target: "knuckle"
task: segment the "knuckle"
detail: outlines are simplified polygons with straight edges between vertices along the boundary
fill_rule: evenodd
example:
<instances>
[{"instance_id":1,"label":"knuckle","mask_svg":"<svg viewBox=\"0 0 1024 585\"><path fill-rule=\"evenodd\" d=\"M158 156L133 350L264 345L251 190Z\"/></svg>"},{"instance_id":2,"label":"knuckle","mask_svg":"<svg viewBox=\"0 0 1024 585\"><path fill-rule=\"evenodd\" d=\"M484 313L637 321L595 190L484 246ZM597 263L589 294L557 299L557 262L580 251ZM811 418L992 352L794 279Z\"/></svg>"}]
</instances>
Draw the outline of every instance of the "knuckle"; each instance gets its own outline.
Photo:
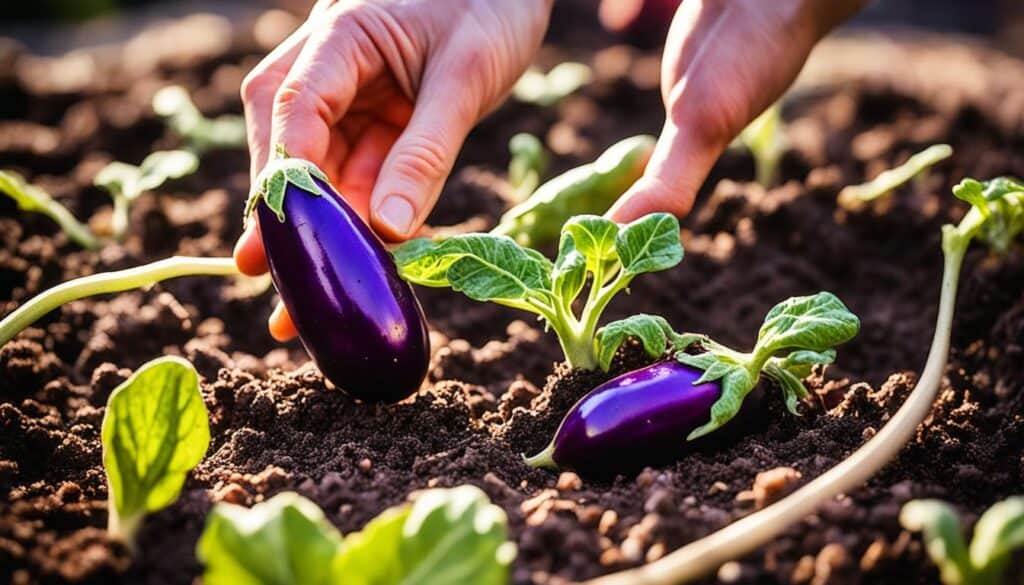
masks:
<instances>
[{"instance_id":1,"label":"knuckle","mask_svg":"<svg viewBox=\"0 0 1024 585\"><path fill-rule=\"evenodd\" d=\"M443 143L438 139L428 136L421 136L412 139L402 150L400 155L396 157L394 164L395 172L417 182L434 182L446 176L451 165L450 157Z\"/></svg>"},{"instance_id":2,"label":"knuckle","mask_svg":"<svg viewBox=\"0 0 1024 585\"><path fill-rule=\"evenodd\" d=\"M254 70L245 76L241 84L241 96L244 103L253 103L274 95L278 87L282 80L281 76L265 71Z\"/></svg>"}]
</instances>

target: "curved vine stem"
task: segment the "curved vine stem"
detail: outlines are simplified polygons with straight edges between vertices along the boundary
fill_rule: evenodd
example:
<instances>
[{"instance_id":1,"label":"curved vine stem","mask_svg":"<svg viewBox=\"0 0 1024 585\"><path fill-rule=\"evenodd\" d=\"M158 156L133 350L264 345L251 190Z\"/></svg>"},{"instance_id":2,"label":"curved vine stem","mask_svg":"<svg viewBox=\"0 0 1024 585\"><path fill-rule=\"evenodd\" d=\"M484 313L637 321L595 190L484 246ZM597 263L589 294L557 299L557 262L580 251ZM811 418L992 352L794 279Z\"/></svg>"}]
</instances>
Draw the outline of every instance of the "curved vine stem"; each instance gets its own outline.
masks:
<instances>
[{"instance_id":1,"label":"curved vine stem","mask_svg":"<svg viewBox=\"0 0 1024 585\"><path fill-rule=\"evenodd\" d=\"M895 457L910 440L931 409L940 387L947 361L959 275L969 238L960 238L961 232L951 228L943 233L945 262L936 328L923 373L902 407L875 436L842 462L782 500L683 547L654 563L587 581L585 585L667 585L687 582L708 575L725 563L752 552L813 512L821 505L840 494L848 492L863 484Z\"/></svg>"},{"instance_id":2,"label":"curved vine stem","mask_svg":"<svg viewBox=\"0 0 1024 585\"><path fill-rule=\"evenodd\" d=\"M124 291L149 285L167 279L185 276L202 275L231 276L239 274L233 258L206 258L176 256L140 266L118 271L96 274L67 281L36 296L11 313L0 322L0 346L5 344L16 335L44 315L66 303L94 295Z\"/></svg>"}]
</instances>

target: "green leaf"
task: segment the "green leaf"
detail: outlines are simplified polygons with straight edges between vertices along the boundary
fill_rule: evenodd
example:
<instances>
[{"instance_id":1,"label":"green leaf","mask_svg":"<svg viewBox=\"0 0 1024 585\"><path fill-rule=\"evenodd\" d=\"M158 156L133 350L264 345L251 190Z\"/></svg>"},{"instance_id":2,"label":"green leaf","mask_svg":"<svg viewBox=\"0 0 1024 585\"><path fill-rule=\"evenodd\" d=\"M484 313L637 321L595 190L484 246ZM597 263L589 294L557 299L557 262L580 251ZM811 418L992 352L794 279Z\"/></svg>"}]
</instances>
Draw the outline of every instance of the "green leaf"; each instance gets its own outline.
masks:
<instances>
[{"instance_id":1,"label":"green leaf","mask_svg":"<svg viewBox=\"0 0 1024 585\"><path fill-rule=\"evenodd\" d=\"M948 144L937 144L913 155L903 164L880 173L876 178L865 183L846 187L839 193L838 202L843 208L853 211L859 209L868 203L884 196L908 182L934 165L952 156L953 150Z\"/></svg>"},{"instance_id":2,"label":"green leaf","mask_svg":"<svg viewBox=\"0 0 1024 585\"><path fill-rule=\"evenodd\" d=\"M521 247L508 237L485 234L468 234L453 237L438 244L428 244L422 241L399 247L394 256L402 277L411 282L427 286L449 286L477 301L521 301L531 295L550 295L552 263L537 252Z\"/></svg>"},{"instance_id":3,"label":"green leaf","mask_svg":"<svg viewBox=\"0 0 1024 585\"><path fill-rule=\"evenodd\" d=\"M952 508L944 502L937 500L914 500L904 505L901 511L899 521L904 528L911 531L922 531L925 547L932 560L939 567L942 581L946 585L970 585L973 572L961 531L960 523Z\"/></svg>"},{"instance_id":4,"label":"green leaf","mask_svg":"<svg viewBox=\"0 0 1024 585\"><path fill-rule=\"evenodd\" d=\"M981 573L992 576L992 582L999 582L1013 552L1017 549L1024 548L1024 495L1009 498L990 507L979 519L975 526L969 554L973 566Z\"/></svg>"},{"instance_id":5,"label":"green leaf","mask_svg":"<svg viewBox=\"0 0 1024 585\"><path fill-rule=\"evenodd\" d=\"M567 233L563 235L560 246L560 250L552 272L552 291L568 309L585 284L587 271L587 258L576 249L573 237Z\"/></svg>"},{"instance_id":6,"label":"green leaf","mask_svg":"<svg viewBox=\"0 0 1024 585\"><path fill-rule=\"evenodd\" d=\"M544 107L554 105L590 81L591 77L591 69L582 63L564 62L555 66L549 73L545 74L534 68L528 69L516 83L512 90L514 97L520 101L531 103Z\"/></svg>"},{"instance_id":7,"label":"green leaf","mask_svg":"<svg viewBox=\"0 0 1024 585\"><path fill-rule=\"evenodd\" d=\"M624 272L633 275L648 272L654 272L668 269L679 263L683 257L683 250L680 240L678 219L668 213L652 213L636 220L622 227L615 239L615 246Z\"/></svg>"},{"instance_id":8,"label":"green leaf","mask_svg":"<svg viewBox=\"0 0 1024 585\"><path fill-rule=\"evenodd\" d=\"M173 150L171 151L157 151L146 157L139 166L139 177L138 182L139 192L155 189L169 180L183 177L193 173L197 170L200 161L192 152L181 150Z\"/></svg>"},{"instance_id":9,"label":"green leaf","mask_svg":"<svg viewBox=\"0 0 1024 585\"><path fill-rule=\"evenodd\" d=\"M704 370L704 375L693 384L702 384L708 382L717 382L723 391L718 400L712 405L709 422L694 430L688 435L687 440L694 440L717 430L738 414L746 397L755 386L758 379L745 365L734 361L726 355L721 355L709 352L697 355L681 353L676 356L680 362L695 368Z\"/></svg>"},{"instance_id":10,"label":"green leaf","mask_svg":"<svg viewBox=\"0 0 1024 585\"><path fill-rule=\"evenodd\" d=\"M956 197L966 202L975 207L985 216L989 216L988 201L984 194L985 186L980 182L971 178L965 178L953 188L953 192Z\"/></svg>"},{"instance_id":11,"label":"green leaf","mask_svg":"<svg viewBox=\"0 0 1024 585\"><path fill-rule=\"evenodd\" d=\"M598 362L602 370L607 371L616 352L630 336L639 339L649 357L657 358L664 354L670 341L674 341L678 337L669 324L664 318L656 315L642 314L637 314L627 318L609 323L597 331L596 338Z\"/></svg>"},{"instance_id":12,"label":"green leaf","mask_svg":"<svg viewBox=\"0 0 1024 585\"><path fill-rule=\"evenodd\" d=\"M152 104L155 113L165 119L166 123L173 131L184 139L189 149L198 154L214 149L241 148L246 147L246 128L243 116L228 114L211 119L204 116L195 105L184 88L179 86L168 86L158 91L154 96Z\"/></svg>"},{"instance_id":13,"label":"green leaf","mask_svg":"<svg viewBox=\"0 0 1024 585\"><path fill-rule=\"evenodd\" d=\"M510 565L516 554L514 545L507 538L507 520L503 511L489 502L487 496L478 488L468 485L450 489L434 489L420 493L411 508L387 512L369 524L363 532L346 538L341 554L334 564L335 582L350 585L445 585L460 583L479 585L500 585L508 582Z\"/></svg>"},{"instance_id":14,"label":"green leaf","mask_svg":"<svg viewBox=\"0 0 1024 585\"><path fill-rule=\"evenodd\" d=\"M129 543L143 516L171 504L178 496L188 473L201 461L209 445L210 435L206 409L199 391L199 377L192 365L180 358L169 356L148 362L111 393L102 425L103 461L107 475L110 495L110 532Z\"/></svg>"},{"instance_id":15,"label":"green leaf","mask_svg":"<svg viewBox=\"0 0 1024 585\"><path fill-rule=\"evenodd\" d=\"M775 306L767 315L753 353L741 353L702 337L691 334L680 336L676 348L698 342L708 350L698 355L678 354L677 360L705 372L697 383L719 381L722 388L722 395L712 408L711 421L689 435L691 440L717 430L737 414L745 398L756 385L762 371L776 382L782 389L788 409L796 415L797 402L809 396L800 379L809 374L813 365L831 363L835 358L833 346L848 340L856 334L859 327L859 320L831 293L823 292L811 296L790 298ZM782 350L794 350L784 357L772 357Z\"/></svg>"},{"instance_id":16,"label":"green leaf","mask_svg":"<svg viewBox=\"0 0 1024 585\"><path fill-rule=\"evenodd\" d=\"M208 515L205 528L197 546L196 555L205 568L202 582L206 585L329 585L342 582L333 578L332 565L338 556L342 542L341 536L316 504L295 493L285 492L250 508L224 503L217 504Z\"/></svg>"},{"instance_id":17,"label":"green leaf","mask_svg":"<svg viewBox=\"0 0 1024 585\"><path fill-rule=\"evenodd\" d=\"M94 184L105 189L113 195L122 195L130 201L138 198L143 192L155 189L169 180L184 177L196 171L199 163L198 158L191 152L180 150L158 151L147 156L139 166L116 161L108 164L94 177Z\"/></svg>"},{"instance_id":18,"label":"green leaf","mask_svg":"<svg viewBox=\"0 0 1024 585\"><path fill-rule=\"evenodd\" d=\"M976 236L991 248L1000 253L1005 253L1010 247L1015 239L1024 229L1024 185L1018 180L1006 177L1000 177L989 181L981 182L969 178L965 179L953 189L955 196L971 204L973 208L962 220L961 225L970 226L965 228L957 228L953 231L960 235L959 241L964 245L972 238Z\"/></svg>"},{"instance_id":19,"label":"green leaf","mask_svg":"<svg viewBox=\"0 0 1024 585\"><path fill-rule=\"evenodd\" d=\"M99 247L100 242L87 226L78 221L67 208L51 197L49 193L37 186L29 183L18 173L0 170L0 192L10 196L21 211L40 213L47 216L58 224L71 240L86 249L95 249Z\"/></svg>"},{"instance_id":20,"label":"green leaf","mask_svg":"<svg viewBox=\"0 0 1024 585\"><path fill-rule=\"evenodd\" d=\"M314 179L329 183L328 177L314 164L306 160L289 157L281 145L277 145L275 157L268 162L255 181L244 210L243 223L247 224L249 218L259 202L263 201L282 223L287 220L284 211L284 202L288 186L292 185L313 196L319 197L324 196L324 192Z\"/></svg>"},{"instance_id":21,"label":"green leaf","mask_svg":"<svg viewBox=\"0 0 1024 585\"><path fill-rule=\"evenodd\" d=\"M595 272L598 266L602 263L618 260L618 253L616 249L616 239L620 229L618 224L601 216L589 215L578 215L566 222L563 228L563 238L567 234L571 237L577 250L586 258L588 270Z\"/></svg>"},{"instance_id":22,"label":"green leaf","mask_svg":"<svg viewBox=\"0 0 1024 585\"><path fill-rule=\"evenodd\" d=\"M823 352L854 337L859 329L859 319L834 295L828 292L820 292L814 295L790 298L778 304L769 311L759 332L755 353L768 356L786 349L802 349L817 352Z\"/></svg>"},{"instance_id":23,"label":"green leaf","mask_svg":"<svg viewBox=\"0 0 1024 585\"><path fill-rule=\"evenodd\" d=\"M802 382L799 375L795 372L802 371L796 368L792 369L787 369L781 366L781 361L774 361L778 358L773 358L765 367L764 372L778 384L783 391L785 403L788 411L792 414L799 416L797 408L798 403L806 398L810 395ZM810 366L799 366L809 368Z\"/></svg>"}]
</instances>

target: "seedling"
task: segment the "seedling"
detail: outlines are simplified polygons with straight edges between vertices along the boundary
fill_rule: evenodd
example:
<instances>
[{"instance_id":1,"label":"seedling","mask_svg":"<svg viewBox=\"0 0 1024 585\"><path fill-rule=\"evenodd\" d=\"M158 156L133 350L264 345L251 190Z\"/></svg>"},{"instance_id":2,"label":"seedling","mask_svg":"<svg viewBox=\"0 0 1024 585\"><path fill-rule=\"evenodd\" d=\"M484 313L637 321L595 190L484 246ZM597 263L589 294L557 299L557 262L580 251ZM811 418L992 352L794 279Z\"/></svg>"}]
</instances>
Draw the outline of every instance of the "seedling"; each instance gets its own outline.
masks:
<instances>
[{"instance_id":1,"label":"seedling","mask_svg":"<svg viewBox=\"0 0 1024 585\"><path fill-rule=\"evenodd\" d=\"M785 498L679 549L655 563L588 581L590 585L676 584L697 579L717 569L724 563L747 554L766 544L829 500L842 493L848 493L865 482L892 460L915 434L917 428L930 412L942 381L948 355L957 288L964 256L971 242L977 237L995 252L1005 250L1024 228L1024 185L1014 179L1000 178L984 182L966 179L954 188L954 194L973 206L957 225L945 225L942 230L942 248L945 260L937 322L924 371L902 407L877 434L842 462Z\"/></svg>"},{"instance_id":2,"label":"seedling","mask_svg":"<svg viewBox=\"0 0 1024 585\"><path fill-rule=\"evenodd\" d=\"M595 340L600 317L610 301L640 274L665 270L678 264L683 257L678 221L669 214L658 213L648 215L624 226L598 216L577 216L563 226L558 256L554 263L535 250L522 247L509 237L490 234L459 235L440 242L418 239L405 243L393 252L401 277L417 284L433 287L450 287L477 301L488 301L538 314L557 335L568 363L573 367L587 369L599 367L598 356L613 353L624 338L608 335L601 338L603 346ZM573 312L573 303L584 289L589 276L590 288L579 315Z\"/></svg>"},{"instance_id":3,"label":"seedling","mask_svg":"<svg viewBox=\"0 0 1024 585\"><path fill-rule=\"evenodd\" d=\"M511 237L521 245L534 247L557 241L564 223L574 216L589 214L603 214L642 175L654 148L654 136L638 135L613 144L593 162L570 170L544 183L524 201L506 212L491 233Z\"/></svg>"},{"instance_id":4,"label":"seedling","mask_svg":"<svg viewBox=\"0 0 1024 585\"><path fill-rule=\"evenodd\" d=\"M0 170L0 191L13 199L20 210L30 212L40 213L52 219L71 240L83 248L90 250L97 249L100 245L100 241L91 231L88 227L77 220L68 209L52 198L50 194L38 186L29 183L20 175L14 172Z\"/></svg>"},{"instance_id":5,"label":"seedling","mask_svg":"<svg viewBox=\"0 0 1024 585\"><path fill-rule=\"evenodd\" d=\"M610 348L619 346L625 337L637 337L650 354L662 355L669 340L676 349L675 361L661 362L620 376L591 391L570 409L548 447L526 461L533 466L566 467L613 474L633 465L680 453L684 436L688 442L718 430L736 416L763 372L781 388L789 411L797 415L796 403L809 395L802 382L814 365L830 364L836 358L833 347L854 338L859 328L859 321L834 294L823 292L814 295L787 299L768 312L752 352L746 353L726 347L698 334L677 335L662 318L642 314L609 325L597 334L602 366L611 360ZM691 345L699 345L706 351L696 355L682 352Z\"/></svg>"},{"instance_id":6,"label":"seedling","mask_svg":"<svg viewBox=\"0 0 1024 585\"><path fill-rule=\"evenodd\" d=\"M516 83L512 90L513 96L520 101L546 107L554 105L588 83L593 76L590 67L582 63L564 62L555 66L546 74L535 68L529 68Z\"/></svg>"},{"instance_id":7,"label":"seedling","mask_svg":"<svg viewBox=\"0 0 1024 585\"><path fill-rule=\"evenodd\" d=\"M209 446L210 436L206 409L199 391L199 378L194 368L184 359L169 356L150 361L110 394L102 426L103 461L109 488L108 532L131 547L144 516L168 506L177 499L188 473L201 461Z\"/></svg>"},{"instance_id":8,"label":"seedling","mask_svg":"<svg viewBox=\"0 0 1024 585\"><path fill-rule=\"evenodd\" d=\"M509 142L510 158L508 173L508 180L515 192L517 201L522 201L526 199L538 188L549 165L549 156L541 140L532 134L520 133L513 136Z\"/></svg>"},{"instance_id":9,"label":"seedling","mask_svg":"<svg viewBox=\"0 0 1024 585\"><path fill-rule=\"evenodd\" d=\"M158 151L149 155L137 166L121 162L111 162L98 173L94 179L94 184L106 190L111 196L113 203L111 226L112 235L119 240L124 238L128 229L130 206L143 193L157 188L169 180L184 177L196 171L199 161L195 154L182 150Z\"/></svg>"},{"instance_id":10,"label":"seedling","mask_svg":"<svg viewBox=\"0 0 1024 585\"><path fill-rule=\"evenodd\" d=\"M914 500L904 505L900 515L900 522L906 530L922 532L926 550L931 558L939 568L942 581L945 585L997 585L1003 582L1014 550L1024 547L1024 496L1016 496L995 504L982 515L975 526L973 537L969 547L964 543L963 531L957 515L949 504L938 500Z\"/></svg>"},{"instance_id":11,"label":"seedling","mask_svg":"<svg viewBox=\"0 0 1024 585\"><path fill-rule=\"evenodd\" d=\"M154 111L163 118L169 127L184 140L189 150L200 155L210 150L242 148L246 147L246 128L243 116L227 114L214 118L206 118L193 103L187 91L181 86L168 86L155 93L152 104Z\"/></svg>"},{"instance_id":12,"label":"seedling","mask_svg":"<svg viewBox=\"0 0 1024 585\"><path fill-rule=\"evenodd\" d=\"M421 492L412 504L388 509L369 522L363 530L343 538L314 503L294 493L285 492L249 509L225 503L214 506L197 547L197 556L205 566L203 581L209 585L322 585L341 583L376 585L473 583L483 585L507 584L509 567L516 554L515 545L508 541L505 512L490 503L486 495L476 487L467 485L451 489L434 489Z\"/></svg>"},{"instance_id":13,"label":"seedling","mask_svg":"<svg viewBox=\"0 0 1024 585\"><path fill-rule=\"evenodd\" d=\"M938 144L930 147L910 157L906 162L899 166L882 172L874 179L866 183L846 187L839 193L837 201L839 206L849 211L857 211L869 203L885 196L915 178L921 176L932 166L950 157L953 153L952 147L945 144Z\"/></svg>"},{"instance_id":14,"label":"seedling","mask_svg":"<svg viewBox=\"0 0 1024 585\"><path fill-rule=\"evenodd\" d=\"M745 146L754 157L756 178L757 182L767 189L777 182L779 162L788 147L788 142L785 135L780 103L775 103L767 109L747 126L736 139L736 143Z\"/></svg>"}]
</instances>

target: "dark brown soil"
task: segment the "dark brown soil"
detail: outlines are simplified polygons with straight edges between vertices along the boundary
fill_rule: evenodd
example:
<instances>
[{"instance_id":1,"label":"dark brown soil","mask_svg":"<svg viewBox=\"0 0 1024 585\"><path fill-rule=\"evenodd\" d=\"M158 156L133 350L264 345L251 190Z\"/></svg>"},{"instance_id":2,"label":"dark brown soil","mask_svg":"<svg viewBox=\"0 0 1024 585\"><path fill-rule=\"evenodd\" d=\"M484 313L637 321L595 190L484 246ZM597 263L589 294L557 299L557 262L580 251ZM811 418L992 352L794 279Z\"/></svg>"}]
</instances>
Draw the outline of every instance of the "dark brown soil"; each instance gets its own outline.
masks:
<instances>
[{"instance_id":1,"label":"dark brown soil","mask_svg":"<svg viewBox=\"0 0 1024 585\"><path fill-rule=\"evenodd\" d=\"M570 372L559 360L557 342L521 313L472 302L450 291L422 290L421 298L432 325L433 361L427 382L414 398L394 406L368 406L329 389L296 343L276 347L263 327L275 295L230 279L188 278L109 298L70 303L0 349L0 580L16 583L191 583L202 570L192 554L208 508L217 500L251 504L282 490L295 490L315 500L344 533L360 529L367 520L422 487L476 483L507 511L520 552L514 567L514 583L564 583L651 561L734 520L831 467L881 427L911 389L931 338L940 274L939 225L964 213L948 192L963 175L1024 174L1022 107L1002 94L953 85L941 93L907 84L902 72L911 62L894 63L889 73L799 93L786 106L792 148L783 164L784 184L767 192L753 183L750 157L734 152L723 157L682 234L687 257L677 269L641 278L610 310L610 318L641 311L662 314L680 330L704 331L725 343L748 348L766 309L785 296L831 289L863 319L862 335L840 350L838 364L809 378L814 397L799 419L784 412L770 387L768 414L730 445L695 452L676 463L602 481L529 469L519 457L544 445L571 404L601 380L646 362L640 350L627 347L609 374ZM953 501L968 519L1024 486L1024 255L1020 248L999 259L975 249L966 261L947 382L932 417L898 459L865 487L832 502L772 544L719 572L718 580L731 583L900 584L938 582L917 538L902 531L896 521L900 505L913 497L941 497ZM109 158L137 162L151 149L177 145L147 109L151 93L168 81L187 85L208 114L239 110L238 83L267 45L265 29L262 43L243 32L227 47L132 46L153 59L98 54L95 74L78 80L68 59L48 62L0 45L0 103L0 161L21 170L99 228L107 221L107 200L90 183L95 171ZM559 148L556 171L578 164L618 138L660 128L656 55L610 44L581 19L580 31L555 29L540 61L576 58L596 64L598 82L548 111L509 102L476 129L433 217L437 224L486 229L502 211L507 138L517 131L535 131ZM20 213L0 199L0 312L68 278L178 254L228 255L238 233L248 174L245 152L221 152L205 157L200 172L143 198L135 208L129 241L92 253L79 251L44 218ZM176 504L146 520L135 560L104 535L107 512L99 433L106 397L134 368L164 353L184 355L199 369L212 426L212 446ZM835 210L836 192L936 141L950 142L957 154L922 182L876 208L853 216ZM1024 65L988 52L951 47L967 80L983 66L1000 69L1003 86L1024 93ZM191 21L183 25L194 39L216 23Z\"/></svg>"}]
</instances>

